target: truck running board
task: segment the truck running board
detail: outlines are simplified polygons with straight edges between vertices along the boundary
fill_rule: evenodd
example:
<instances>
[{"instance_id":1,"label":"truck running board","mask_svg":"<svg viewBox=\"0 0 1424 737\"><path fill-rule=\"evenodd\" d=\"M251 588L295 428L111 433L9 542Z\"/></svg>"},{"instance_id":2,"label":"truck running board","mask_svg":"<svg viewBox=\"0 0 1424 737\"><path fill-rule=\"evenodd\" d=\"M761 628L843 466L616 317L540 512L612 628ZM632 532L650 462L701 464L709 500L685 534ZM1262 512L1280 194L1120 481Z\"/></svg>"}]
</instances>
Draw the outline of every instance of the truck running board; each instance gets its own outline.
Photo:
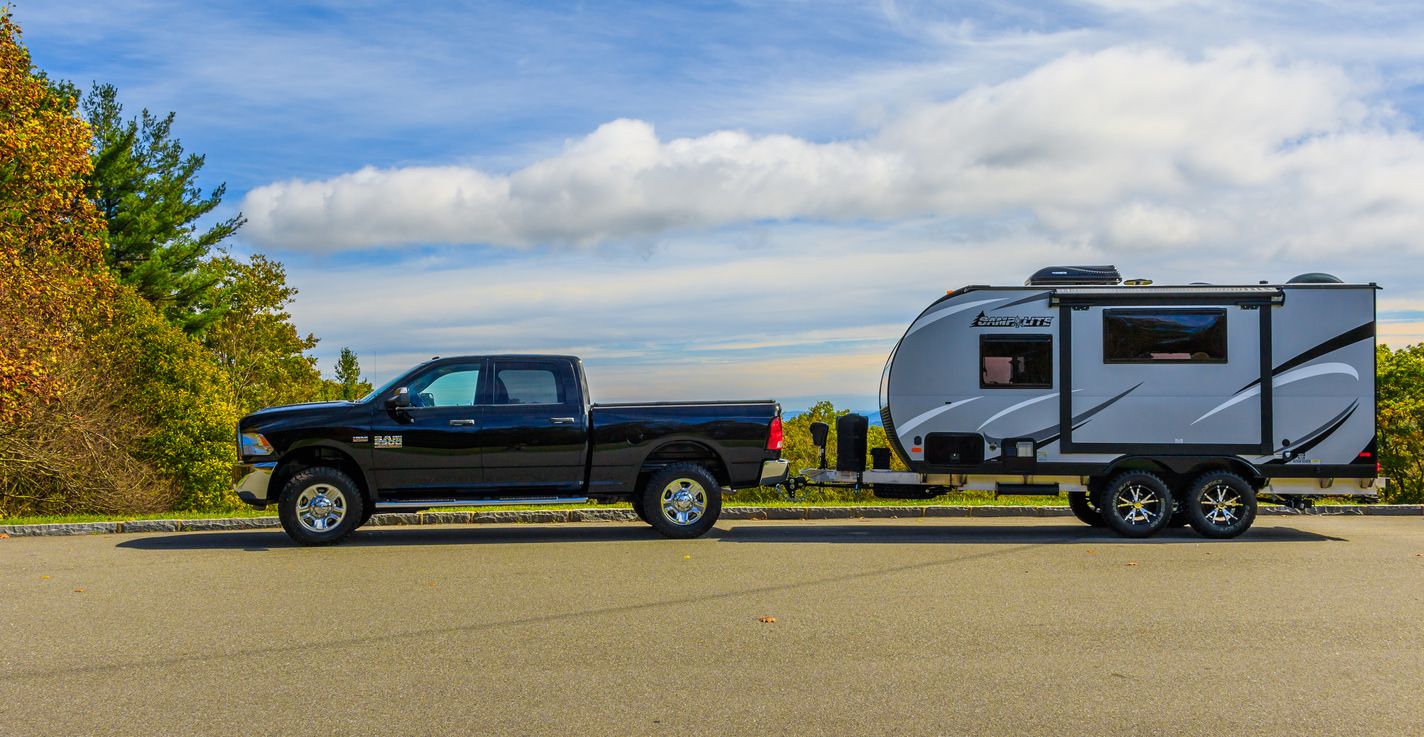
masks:
<instances>
[{"instance_id":1,"label":"truck running board","mask_svg":"<svg viewBox=\"0 0 1424 737\"><path fill-rule=\"evenodd\" d=\"M378 510L411 509L421 509L441 507L490 506L558 504L584 504L590 500L586 497L533 497L529 498L473 499L391 500L377 501L374 506Z\"/></svg>"}]
</instances>

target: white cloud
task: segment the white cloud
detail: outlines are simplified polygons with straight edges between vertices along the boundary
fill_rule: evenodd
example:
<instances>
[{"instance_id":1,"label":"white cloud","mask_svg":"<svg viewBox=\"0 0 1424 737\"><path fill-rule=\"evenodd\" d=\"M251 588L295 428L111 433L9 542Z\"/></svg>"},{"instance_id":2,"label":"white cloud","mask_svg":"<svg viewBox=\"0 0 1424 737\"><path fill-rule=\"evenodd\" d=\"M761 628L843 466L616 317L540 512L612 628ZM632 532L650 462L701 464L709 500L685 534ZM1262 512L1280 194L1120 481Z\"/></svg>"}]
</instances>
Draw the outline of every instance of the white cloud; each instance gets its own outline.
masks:
<instances>
[{"instance_id":1,"label":"white cloud","mask_svg":"<svg viewBox=\"0 0 1424 737\"><path fill-rule=\"evenodd\" d=\"M1424 191L1408 183L1424 181L1424 141L1392 122L1388 108L1371 108L1364 91L1336 67L1282 62L1258 48L1236 47L1191 59L1161 49L1121 47L1090 54L1070 54L1011 81L971 89L948 101L919 106L863 138L819 143L791 136L719 131L695 138L660 139L646 121L613 120L555 155L504 175L461 166L365 169L324 180L292 180L256 188L243 201L248 237L261 245L321 251L411 244L586 245L751 222L881 220L923 216L994 218L1028 211L1050 237L1126 250L1232 243L1318 254L1346 248L1417 247L1416 234L1424 229Z\"/></svg>"}]
</instances>

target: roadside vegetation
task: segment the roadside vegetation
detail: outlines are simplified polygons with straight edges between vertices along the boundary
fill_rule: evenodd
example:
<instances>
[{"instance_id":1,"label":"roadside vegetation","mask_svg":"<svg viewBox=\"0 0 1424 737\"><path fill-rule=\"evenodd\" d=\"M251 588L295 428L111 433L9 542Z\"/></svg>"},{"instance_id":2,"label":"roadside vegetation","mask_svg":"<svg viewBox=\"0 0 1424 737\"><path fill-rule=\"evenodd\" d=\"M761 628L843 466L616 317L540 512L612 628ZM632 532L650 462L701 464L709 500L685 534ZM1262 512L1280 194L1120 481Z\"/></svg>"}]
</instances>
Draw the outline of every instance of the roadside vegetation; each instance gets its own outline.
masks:
<instances>
[{"instance_id":1,"label":"roadside vegetation","mask_svg":"<svg viewBox=\"0 0 1424 737\"><path fill-rule=\"evenodd\" d=\"M197 182L206 158L185 150L175 134L176 114L126 113L116 88L98 82L85 92L34 67L8 9L0 9L0 519L67 519L248 513L232 494L229 468L235 457L234 427L239 417L263 406L328 399L354 399L368 392L356 354L345 348L328 379L310 354L319 338L297 330L287 309L297 295L281 263L265 255L237 256L226 245L245 223L240 213L215 221L226 187L203 190ZM1395 350L1379 347L1380 460L1390 480L1383 501L1424 502L1424 344ZM785 454L795 470L819 464L807 427L845 413L824 401L785 423ZM889 503L860 490L807 490L810 503ZM773 489L742 491L734 503L781 503ZM869 448L886 446L883 427L870 427ZM938 503L977 503L985 495L956 495ZM835 432L827 456L835 458ZM1037 498L1006 503L1043 503Z\"/></svg>"},{"instance_id":2,"label":"roadside vegetation","mask_svg":"<svg viewBox=\"0 0 1424 737\"><path fill-rule=\"evenodd\" d=\"M241 214L210 223L226 192L222 185L205 192L197 183L205 158L186 151L174 133L175 114L126 113L113 86L96 84L86 93L33 67L8 8L0 12L0 505L0 518L17 515L168 513L172 510L230 510L237 506L230 482L235 423L242 414L272 404L359 396L368 391L353 353L344 350L336 380L324 378L309 353L318 338L298 332L285 309L296 295L280 262L258 255L240 259L225 244L243 225Z\"/></svg>"}]
</instances>

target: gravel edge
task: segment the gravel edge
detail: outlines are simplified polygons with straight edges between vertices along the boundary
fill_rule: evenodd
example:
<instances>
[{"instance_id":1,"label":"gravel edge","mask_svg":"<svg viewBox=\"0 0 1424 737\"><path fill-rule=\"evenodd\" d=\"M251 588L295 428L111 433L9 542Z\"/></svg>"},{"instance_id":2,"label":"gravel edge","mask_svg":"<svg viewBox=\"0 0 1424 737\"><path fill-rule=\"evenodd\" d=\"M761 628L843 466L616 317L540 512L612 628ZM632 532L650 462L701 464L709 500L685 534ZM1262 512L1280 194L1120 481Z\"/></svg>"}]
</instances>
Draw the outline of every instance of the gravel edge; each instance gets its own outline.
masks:
<instances>
[{"instance_id":1,"label":"gravel edge","mask_svg":"<svg viewBox=\"0 0 1424 737\"><path fill-rule=\"evenodd\" d=\"M729 506L723 508L721 518L736 520L797 520L948 517L1066 517L1072 514L1066 506L979 506L927 505L923 506ZM15 537L263 529L280 527L277 516L240 518L142 520L16 525L0 525L0 534ZM505 523L630 522L638 520L631 509L596 509L545 510L396 513L375 515L368 524L372 526L392 526ZM1424 505L1396 504L1322 506L1304 514L1319 516L1424 516ZM1304 513L1284 507L1269 505L1259 507L1259 515L1296 515Z\"/></svg>"}]
</instances>

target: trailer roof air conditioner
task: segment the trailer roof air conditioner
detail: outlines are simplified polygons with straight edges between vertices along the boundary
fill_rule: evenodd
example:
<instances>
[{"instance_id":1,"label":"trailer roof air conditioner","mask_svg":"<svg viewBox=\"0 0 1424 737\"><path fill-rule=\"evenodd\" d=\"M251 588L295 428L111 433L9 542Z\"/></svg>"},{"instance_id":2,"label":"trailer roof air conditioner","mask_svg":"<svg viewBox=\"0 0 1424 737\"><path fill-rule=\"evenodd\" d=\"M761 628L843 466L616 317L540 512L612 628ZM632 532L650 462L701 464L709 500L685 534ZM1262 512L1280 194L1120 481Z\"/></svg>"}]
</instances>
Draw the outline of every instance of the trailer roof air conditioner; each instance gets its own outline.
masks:
<instances>
[{"instance_id":1,"label":"trailer roof air conditioner","mask_svg":"<svg viewBox=\"0 0 1424 737\"><path fill-rule=\"evenodd\" d=\"M1099 265L1097 266L1054 266L1041 269L1035 273L1025 282L1025 286L1090 285L1115 285L1121 283L1121 276L1114 265Z\"/></svg>"}]
</instances>

